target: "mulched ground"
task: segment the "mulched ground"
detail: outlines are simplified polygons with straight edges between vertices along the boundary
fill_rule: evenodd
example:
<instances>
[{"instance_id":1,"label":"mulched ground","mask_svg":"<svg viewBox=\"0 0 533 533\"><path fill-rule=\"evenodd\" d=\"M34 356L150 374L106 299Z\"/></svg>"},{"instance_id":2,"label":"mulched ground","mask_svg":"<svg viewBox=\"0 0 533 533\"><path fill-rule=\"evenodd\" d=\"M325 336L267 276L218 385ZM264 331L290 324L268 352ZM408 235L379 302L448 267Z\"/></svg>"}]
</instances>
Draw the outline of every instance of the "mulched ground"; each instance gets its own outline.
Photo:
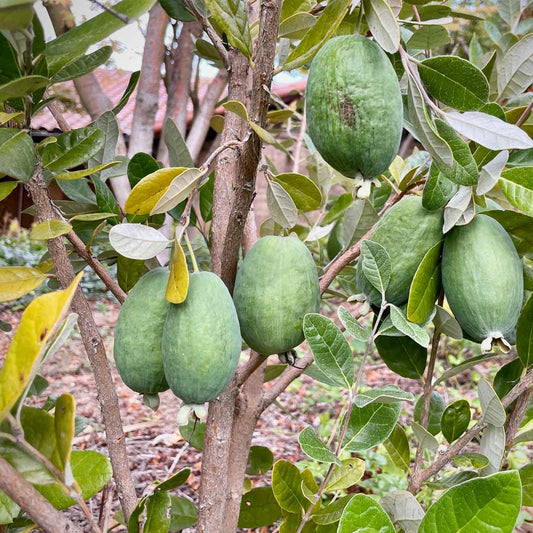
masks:
<instances>
[{"instance_id":1,"label":"mulched ground","mask_svg":"<svg viewBox=\"0 0 533 533\"><path fill-rule=\"evenodd\" d=\"M175 420L180 402L168 391L162 394L160 407L156 413L142 404L141 397L126 387L120 379L112 361L113 330L119 311L118 306L110 301L91 301L91 306L98 326L105 340L116 386L127 439L128 451L138 495L154 480L161 480L185 467L191 468L192 473L186 485L174 492L195 502L200 478L201 454L184 441L179 434ZM264 413L254 435L252 444L267 446L273 451L275 459L298 461L304 459L297 440L298 433L308 424L318 427L320 414L327 413L336 417L339 406L323 394L318 394L317 382L304 376L279 397L279 403L283 409L273 405ZM106 454L106 445L93 376L79 334L75 331L68 343L40 370L50 383L45 395L69 392L75 396L77 404L77 414L90 419L91 423L74 441L74 448L96 450ZM418 382L400 377L388 370L386 366L378 362L368 367L364 382L373 387L394 384L415 394L421 392ZM13 312L0 308L0 318L16 327L20 319L20 312ZM4 357L14 330L8 334L0 333L0 364ZM97 516L100 503L99 496L90 501L91 508ZM69 511L72 518L84 522L81 514L75 508ZM459 377L459 382L468 380L468 374ZM258 478L258 485L265 484L268 480ZM35 402L41 406L45 398L40 398ZM529 526L522 532L533 531ZM479 371L488 374L488 368Z\"/></svg>"}]
</instances>

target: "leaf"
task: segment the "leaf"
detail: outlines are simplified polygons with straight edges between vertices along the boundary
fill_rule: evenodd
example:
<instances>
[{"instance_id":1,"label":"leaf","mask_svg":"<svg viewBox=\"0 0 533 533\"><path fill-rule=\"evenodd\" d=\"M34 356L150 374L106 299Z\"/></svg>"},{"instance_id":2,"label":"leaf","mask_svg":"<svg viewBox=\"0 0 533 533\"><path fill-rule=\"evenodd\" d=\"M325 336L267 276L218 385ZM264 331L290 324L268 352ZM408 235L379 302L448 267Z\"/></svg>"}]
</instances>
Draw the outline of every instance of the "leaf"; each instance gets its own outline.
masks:
<instances>
[{"instance_id":1,"label":"leaf","mask_svg":"<svg viewBox=\"0 0 533 533\"><path fill-rule=\"evenodd\" d=\"M458 455L452 456L451 460L452 460L455 465L462 467L483 468L489 464L489 460L483 455L479 453L463 453Z\"/></svg>"},{"instance_id":2,"label":"leaf","mask_svg":"<svg viewBox=\"0 0 533 533\"><path fill-rule=\"evenodd\" d=\"M426 482L426 486L431 489L436 490L445 490L465 482L466 481L479 477L478 473L470 470L463 470L449 476L443 477L436 481L430 482Z\"/></svg>"},{"instance_id":3,"label":"leaf","mask_svg":"<svg viewBox=\"0 0 533 533\"><path fill-rule=\"evenodd\" d=\"M429 508L420 525L419 533L448 533L453 526L453 530L465 533L479 533L484 530L493 533L511 533L520 510L521 490L519 475L516 471L498 473L489 477L473 479L451 488L444 494Z\"/></svg>"},{"instance_id":4,"label":"leaf","mask_svg":"<svg viewBox=\"0 0 533 533\"><path fill-rule=\"evenodd\" d=\"M336 456L323 442L319 437L311 426L308 426L301 431L298 438L302 451L309 457L319 462L340 464L340 460Z\"/></svg>"},{"instance_id":5,"label":"leaf","mask_svg":"<svg viewBox=\"0 0 533 533\"><path fill-rule=\"evenodd\" d=\"M392 432L399 417L401 409L401 403L395 403L389 404L381 403L372 403L362 408L354 407L351 414L343 444L343 449L354 452L364 451L376 446L388 438Z\"/></svg>"},{"instance_id":6,"label":"leaf","mask_svg":"<svg viewBox=\"0 0 533 533\"><path fill-rule=\"evenodd\" d=\"M21 98L49 85L49 79L46 77L38 75L30 75L15 79L1 85L0 86L0 103L13 98Z\"/></svg>"},{"instance_id":7,"label":"leaf","mask_svg":"<svg viewBox=\"0 0 533 533\"><path fill-rule=\"evenodd\" d=\"M345 328L347 333L352 337L357 340L362 342L366 342L369 340L371 332L366 328L360 325L359 323L348 310L342 306L339 306L338 311L338 316L341 322Z\"/></svg>"},{"instance_id":8,"label":"leaf","mask_svg":"<svg viewBox=\"0 0 533 533\"><path fill-rule=\"evenodd\" d=\"M424 516L424 512L421 506L413 494L405 490L395 490L387 494L381 498L380 503L384 509L391 518L394 524L398 526L406 533L417 533L420 523Z\"/></svg>"},{"instance_id":9,"label":"leaf","mask_svg":"<svg viewBox=\"0 0 533 533\"><path fill-rule=\"evenodd\" d=\"M506 412L497 394L488 382L484 379L480 379L478 385L478 395L483 416L483 420L497 427L503 427L506 420Z\"/></svg>"},{"instance_id":10,"label":"leaf","mask_svg":"<svg viewBox=\"0 0 533 533\"><path fill-rule=\"evenodd\" d=\"M483 212L483 214L492 217L500 223L508 233L528 243L533 245L533 218L518 212L508 210L504 211L498 210L491 210Z\"/></svg>"},{"instance_id":11,"label":"leaf","mask_svg":"<svg viewBox=\"0 0 533 533\"><path fill-rule=\"evenodd\" d=\"M2 128L0 131L0 173L25 182L31 178L35 169L36 159L33 142L27 133L10 128Z\"/></svg>"},{"instance_id":12,"label":"leaf","mask_svg":"<svg viewBox=\"0 0 533 533\"><path fill-rule=\"evenodd\" d=\"M293 513L301 513L302 509L307 506L306 501L301 489L301 474L297 467L288 461L282 460L278 460L274 465L272 476L272 489L275 497L280 507L286 511Z\"/></svg>"},{"instance_id":13,"label":"leaf","mask_svg":"<svg viewBox=\"0 0 533 533\"><path fill-rule=\"evenodd\" d=\"M504 427L498 427L491 424L488 424L483 431L479 449L479 453L487 457L490 463L480 471L480 475L485 476L492 474L500 470L504 454L506 439Z\"/></svg>"},{"instance_id":14,"label":"leaf","mask_svg":"<svg viewBox=\"0 0 533 533\"><path fill-rule=\"evenodd\" d=\"M456 339L463 339L462 330L459 324L451 314L443 308L437 305L436 308L436 313L433 320L435 327L435 333L439 332Z\"/></svg>"},{"instance_id":15,"label":"leaf","mask_svg":"<svg viewBox=\"0 0 533 533\"><path fill-rule=\"evenodd\" d=\"M190 445L198 450L202 451L206 427L205 423L194 420L190 420L187 425L181 426L180 425L179 430L181 435Z\"/></svg>"},{"instance_id":16,"label":"leaf","mask_svg":"<svg viewBox=\"0 0 533 533\"><path fill-rule=\"evenodd\" d=\"M141 71L136 71L131 74L128 84L121 98L118 103L111 111L114 115L118 115L119 112L125 107L131 96L136 87L139 80Z\"/></svg>"},{"instance_id":17,"label":"leaf","mask_svg":"<svg viewBox=\"0 0 533 533\"><path fill-rule=\"evenodd\" d=\"M16 518L20 511L20 507L4 493L5 492L0 491L0 525L9 524Z\"/></svg>"},{"instance_id":18,"label":"leaf","mask_svg":"<svg viewBox=\"0 0 533 533\"><path fill-rule=\"evenodd\" d=\"M158 484L156 488L157 491L168 491L173 490L182 485L187 481L190 476L191 472L190 468L184 468Z\"/></svg>"},{"instance_id":19,"label":"leaf","mask_svg":"<svg viewBox=\"0 0 533 533\"><path fill-rule=\"evenodd\" d=\"M274 221L284 228L290 229L296 225L298 215L296 206L290 195L285 190L281 185L273 181L269 181L267 187L267 203L269 211Z\"/></svg>"},{"instance_id":20,"label":"leaf","mask_svg":"<svg viewBox=\"0 0 533 533\"><path fill-rule=\"evenodd\" d=\"M416 439L422 449L434 449L438 447L438 441L430 432L417 422L412 422L411 426Z\"/></svg>"},{"instance_id":21,"label":"leaf","mask_svg":"<svg viewBox=\"0 0 533 533\"><path fill-rule=\"evenodd\" d=\"M133 188L146 176L159 170L159 166L156 160L149 154L142 152L138 152L129 161L127 169L127 174L130 185Z\"/></svg>"},{"instance_id":22,"label":"leaf","mask_svg":"<svg viewBox=\"0 0 533 533\"><path fill-rule=\"evenodd\" d=\"M352 352L343 334L330 319L318 314L308 314L304 316L303 329L305 337L314 356L315 363L328 379L345 388L350 389L354 382L353 357Z\"/></svg>"},{"instance_id":23,"label":"leaf","mask_svg":"<svg viewBox=\"0 0 533 533\"><path fill-rule=\"evenodd\" d=\"M520 359L518 358L504 365L499 369L494 378L493 385L494 390L499 398L503 398L521 379L524 367Z\"/></svg>"},{"instance_id":24,"label":"leaf","mask_svg":"<svg viewBox=\"0 0 533 533\"><path fill-rule=\"evenodd\" d=\"M518 167L503 171L498 183L505 196L512 205L528 215L533 216L533 167Z\"/></svg>"},{"instance_id":25,"label":"leaf","mask_svg":"<svg viewBox=\"0 0 533 533\"><path fill-rule=\"evenodd\" d=\"M55 425L55 433L59 458L61 462L61 471L64 472L69 466L71 454L72 442L75 432L75 417L76 401L72 395L65 393L60 396L56 401L54 421Z\"/></svg>"},{"instance_id":26,"label":"leaf","mask_svg":"<svg viewBox=\"0 0 533 533\"><path fill-rule=\"evenodd\" d=\"M185 498L183 497L171 495L170 497L171 501L170 516L170 531L179 531L193 526L197 523L198 512L194 504Z\"/></svg>"},{"instance_id":27,"label":"leaf","mask_svg":"<svg viewBox=\"0 0 533 533\"><path fill-rule=\"evenodd\" d=\"M435 386L471 368L482 362L486 362L491 359L497 356L497 354L484 354L479 356L471 358L458 365L451 367L440 376L436 380L434 384Z\"/></svg>"},{"instance_id":28,"label":"leaf","mask_svg":"<svg viewBox=\"0 0 533 533\"><path fill-rule=\"evenodd\" d=\"M361 242L361 249L359 261L361 261L362 269L365 278L381 293L383 300L385 297L385 292L389 284L391 273L391 260L388 253L384 247L378 243L368 240Z\"/></svg>"},{"instance_id":29,"label":"leaf","mask_svg":"<svg viewBox=\"0 0 533 533\"><path fill-rule=\"evenodd\" d=\"M13 181L8 181L4 182L0 182L0 201L1 201L10 195L13 190L17 188L18 184L17 182Z\"/></svg>"},{"instance_id":30,"label":"leaf","mask_svg":"<svg viewBox=\"0 0 533 533\"><path fill-rule=\"evenodd\" d=\"M171 117L167 117L163 130L163 138L168 151L169 163L171 167L184 167L189 168L194 166L194 163L184 139L175 123Z\"/></svg>"},{"instance_id":31,"label":"leaf","mask_svg":"<svg viewBox=\"0 0 533 533\"><path fill-rule=\"evenodd\" d=\"M51 78L51 84L69 81L80 77L91 72L101 65L107 62L113 52L113 48L110 46L105 46L68 64Z\"/></svg>"},{"instance_id":32,"label":"leaf","mask_svg":"<svg viewBox=\"0 0 533 533\"><path fill-rule=\"evenodd\" d=\"M529 368L533 363L533 296L530 296L527 302L522 309L518 320L516 332L516 349L521 362L525 368Z\"/></svg>"},{"instance_id":33,"label":"leaf","mask_svg":"<svg viewBox=\"0 0 533 533\"><path fill-rule=\"evenodd\" d=\"M362 393L358 393L356 397L354 403L356 406L361 408L373 403L395 403L405 401L414 401L414 396L410 393L406 392L394 385L386 385L382 387L368 390Z\"/></svg>"},{"instance_id":34,"label":"leaf","mask_svg":"<svg viewBox=\"0 0 533 533\"><path fill-rule=\"evenodd\" d=\"M423 26L414 32L406 44L406 48L411 50L418 49L426 49L439 48L449 43L451 39L448 33L444 27L437 25L426 25L428 26Z\"/></svg>"},{"instance_id":35,"label":"leaf","mask_svg":"<svg viewBox=\"0 0 533 533\"><path fill-rule=\"evenodd\" d=\"M422 144L425 149L430 153L434 161L440 165L446 167L451 167L453 164L453 155L449 146L438 134L427 112L422 95L413 79L409 75L408 80L408 98L409 116L415 132L416 136Z\"/></svg>"},{"instance_id":36,"label":"leaf","mask_svg":"<svg viewBox=\"0 0 533 533\"><path fill-rule=\"evenodd\" d=\"M274 176L274 180L282 186L291 197L297 209L304 211L311 211L319 208L322 202L322 194L319 188L314 182L304 175L296 173L285 173Z\"/></svg>"},{"instance_id":37,"label":"leaf","mask_svg":"<svg viewBox=\"0 0 533 533\"><path fill-rule=\"evenodd\" d=\"M444 104L461 111L477 110L488 101L489 93L489 85L484 73L467 60L454 56L437 56L423 60L419 65L418 69L421 79L429 94Z\"/></svg>"},{"instance_id":38,"label":"leaf","mask_svg":"<svg viewBox=\"0 0 533 533\"><path fill-rule=\"evenodd\" d=\"M459 438L467 429L471 418L470 405L467 400L458 400L447 406L442 414L441 423L442 432L447 441L451 443Z\"/></svg>"},{"instance_id":39,"label":"leaf","mask_svg":"<svg viewBox=\"0 0 533 533\"><path fill-rule=\"evenodd\" d=\"M288 56L283 66L283 70L292 70L298 68L312 60L321 48L330 38L334 34L341 23L349 8L351 0L331 0L326 6L324 10L313 27L306 33L304 37L296 47Z\"/></svg>"},{"instance_id":40,"label":"leaf","mask_svg":"<svg viewBox=\"0 0 533 533\"><path fill-rule=\"evenodd\" d=\"M163 8L170 17L178 21L187 22L191 22L196 20L196 18L185 6L183 0L160 0L161 7ZM170 527L172 531L179 528L174 527Z\"/></svg>"},{"instance_id":41,"label":"leaf","mask_svg":"<svg viewBox=\"0 0 533 533\"><path fill-rule=\"evenodd\" d=\"M111 229L109 235L110 244L117 252L126 257L132 259L146 260L156 256L164 250L168 245L170 241L154 228L136 223L123 223L115 225Z\"/></svg>"},{"instance_id":42,"label":"leaf","mask_svg":"<svg viewBox=\"0 0 533 533\"><path fill-rule=\"evenodd\" d=\"M464 136L485 147L493 150L518 149L529 148L533 147L533 142L524 131L515 125L507 123L496 117L483 113L475 111L462 113L452 112L445 113L445 119L457 132Z\"/></svg>"},{"instance_id":43,"label":"leaf","mask_svg":"<svg viewBox=\"0 0 533 533\"><path fill-rule=\"evenodd\" d=\"M165 295L166 300L173 304L179 304L185 301L188 292L189 282L189 274L185 255L176 234L173 250L171 255L169 269L170 267L170 274Z\"/></svg>"},{"instance_id":44,"label":"leaf","mask_svg":"<svg viewBox=\"0 0 533 533\"><path fill-rule=\"evenodd\" d=\"M363 7L367 23L372 35L378 44L388 53L393 54L398 51L400 43L400 29L395 16L386 0L363 0Z\"/></svg>"},{"instance_id":45,"label":"leaf","mask_svg":"<svg viewBox=\"0 0 533 533\"><path fill-rule=\"evenodd\" d=\"M393 430L387 439L383 443L384 446L388 454L395 466L405 471L409 471L410 460L409 442L405 430L400 425L396 424Z\"/></svg>"},{"instance_id":46,"label":"leaf","mask_svg":"<svg viewBox=\"0 0 533 533\"><path fill-rule=\"evenodd\" d=\"M519 0L498 0L497 5L498 13L503 20L508 24L512 31L515 29L515 24L518 23L522 9L521 6L523 2ZM527 2L524 2L524 5L527 5Z\"/></svg>"},{"instance_id":47,"label":"leaf","mask_svg":"<svg viewBox=\"0 0 533 533\"><path fill-rule=\"evenodd\" d=\"M58 172L81 165L98 153L103 146L105 141L105 134L100 130L93 126L89 126L60 134L55 143L48 144L40 149L40 153L42 162L44 168L53 172Z\"/></svg>"},{"instance_id":48,"label":"leaf","mask_svg":"<svg viewBox=\"0 0 533 533\"><path fill-rule=\"evenodd\" d=\"M491 191L498 181L503 170L509 158L509 152L505 149L480 169L479 181L476 190L476 194L479 196L486 194Z\"/></svg>"},{"instance_id":49,"label":"leaf","mask_svg":"<svg viewBox=\"0 0 533 533\"><path fill-rule=\"evenodd\" d=\"M365 461L358 458L350 458L342 461L340 465L334 466L332 472L324 492L334 492L340 490L344 490L356 484L362 477L365 471Z\"/></svg>"},{"instance_id":50,"label":"leaf","mask_svg":"<svg viewBox=\"0 0 533 533\"><path fill-rule=\"evenodd\" d=\"M378 220L378 214L370 202L367 200L360 199L353 202L346 210L341 223L340 238L344 248L347 248L359 241Z\"/></svg>"},{"instance_id":51,"label":"leaf","mask_svg":"<svg viewBox=\"0 0 533 533\"><path fill-rule=\"evenodd\" d=\"M250 32L247 13L245 4L243 0L206 0L205 2L211 14L221 29L227 36L230 45L240 50L249 60L252 56L252 45Z\"/></svg>"},{"instance_id":52,"label":"leaf","mask_svg":"<svg viewBox=\"0 0 533 533\"><path fill-rule=\"evenodd\" d=\"M533 506L533 465L531 463L520 468L519 472L522 488L522 505L527 506Z\"/></svg>"},{"instance_id":53,"label":"leaf","mask_svg":"<svg viewBox=\"0 0 533 533\"><path fill-rule=\"evenodd\" d=\"M83 272L80 272L69 287L64 290L45 294L33 300L24 311L17 330L10 344L0 376L0 421L3 420L29 382L35 362L39 360L39 356L44 352L48 343L53 336L59 323L66 313Z\"/></svg>"},{"instance_id":54,"label":"leaf","mask_svg":"<svg viewBox=\"0 0 533 533\"><path fill-rule=\"evenodd\" d=\"M339 521L346 506L354 496L353 494L349 494L338 499L330 503L326 506L320 508L312 514L313 521L317 524L323 525L334 524ZM334 531L337 531L336 527Z\"/></svg>"},{"instance_id":55,"label":"leaf","mask_svg":"<svg viewBox=\"0 0 533 533\"><path fill-rule=\"evenodd\" d=\"M393 325L401 332L406 335L426 349L429 345L430 341L429 336L423 328L417 324L408 321L403 314L400 309L390 303L390 314Z\"/></svg>"},{"instance_id":56,"label":"leaf","mask_svg":"<svg viewBox=\"0 0 533 533\"><path fill-rule=\"evenodd\" d=\"M440 241L430 249L426 254L418 267L410 286L408 303L407 308L407 319L411 322L419 324L425 323L429 318L435 307L435 303L441 286L441 279L440 256L442 244Z\"/></svg>"},{"instance_id":57,"label":"leaf","mask_svg":"<svg viewBox=\"0 0 533 533\"><path fill-rule=\"evenodd\" d=\"M456 225L465 225L475 216L475 210L471 187L464 186L460 186L458 191L448 203L444 211L444 222L442 232L446 233L452 229Z\"/></svg>"},{"instance_id":58,"label":"leaf","mask_svg":"<svg viewBox=\"0 0 533 533\"><path fill-rule=\"evenodd\" d=\"M253 529L270 525L278 521L282 516L281 509L273 493L272 486L254 488L247 492L242 497L238 525L239 528Z\"/></svg>"},{"instance_id":59,"label":"leaf","mask_svg":"<svg viewBox=\"0 0 533 533\"><path fill-rule=\"evenodd\" d=\"M454 183L444 176L436 163L431 163L429 174L423 191L422 205L426 210L433 211L441 208L458 192L458 185Z\"/></svg>"},{"instance_id":60,"label":"leaf","mask_svg":"<svg viewBox=\"0 0 533 533\"><path fill-rule=\"evenodd\" d=\"M289 39L299 39L305 35L305 32L315 24L316 20L314 16L307 12L298 12L282 21L279 28L279 37Z\"/></svg>"},{"instance_id":61,"label":"leaf","mask_svg":"<svg viewBox=\"0 0 533 533\"><path fill-rule=\"evenodd\" d=\"M189 196L199 181L203 176L202 172L198 169L194 168L188 168L173 179L169 186L164 192L150 212L150 215L161 214L171 210L174 208Z\"/></svg>"},{"instance_id":62,"label":"leaf","mask_svg":"<svg viewBox=\"0 0 533 533\"><path fill-rule=\"evenodd\" d=\"M143 528L143 533L167 533L170 528L170 515L168 511L170 507L171 503L169 494L164 491L155 491L148 499L146 505L146 519Z\"/></svg>"},{"instance_id":63,"label":"leaf","mask_svg":"<svg viewBox=\"0 0 533 533\"><path fill-rule=\"evenodd\" d=\"M18 299L40 286L47 276L39 269L30 267L0 267L0 302L6 302Z\"/></svg>"},{"instance_id":64,"label":"leaf","mask_svg":"<svg viewBox=\"0 0 533 533\"><path fill-rule=\"evenodd\" d=\"M441 395L436 391L432 391L430 397L430 401L426 428L433 436L439 433L441 429L441 421L443 413L445 409L445 403ZM415 421L421 424L424 401L424 395L420 395L416 403L413 416Z\"/></svg>"},{"instance_id":65,"label":"leaf","mask_svg":"<svg viewBox=\"0 0 533 533\"><path fill-rule=\"evenodd\" d=\"M94 167L71 172L65 172L53 175L53 179L58 180L76 180L102 171L108 168L111 168L121 163L118 161L111 161Z\"/></svg>"},{"instance_id":66,"label":"leaf","mask_svg":"<svg viewBox=\"0 0 533 533\"><path fill-rule=\"evenodd\" d=\"M378 502L369 496L362 494L356 494L350 501L345 508L339 523L337 533L351 533L355 532L368 533L374 532L385 533L395 533L395 530L389 517Z\"/></svg>"},{"instance_id":67,"label":"leaf","mask_svg":"<svg viewBox=\"0 0 533 533\"><path fill-rule=\"evenodd\" d=\"M72 230L72 226L63 220L54 219L50 220L46 220L33 227L28 237L33 240L48 240L67 234Z\"/></svg>"},{"instance_id":68,"label":"leaf","mask_svg":"<svg viewBox=\"0 0 533 533\"><path fill-rule=\"evenodd\" d=\"M522 93L530 86L533 80L533 33L525 36L510 48L499 62L497 71L498 99L503 98L508 98Z\"/></svg>"},{"instance_id":69,"label":"leaf","mask_svg":"<svg viewBox=\"0 0 533 533\"><path fill-rule=\"evenodd\" d=\"M380 336L375 339L376 347L380 356L389 369L401 376L412 379L420 379L423 375L426 366L427 356L427 350L407 336L395 337Z\"/></svg>"},{"instance_id":70,"label":"leaf","mask_svg":"<svg viewBox=\"0 0 533 533\"><path fill-rule=\"evenodd\" d=\"M264 446L251 446L248 457L248 461L246 469L246 474L252 476L265 474L267 472L272 468L274 456L270 449Z\"/></svg>"}]
</instances>

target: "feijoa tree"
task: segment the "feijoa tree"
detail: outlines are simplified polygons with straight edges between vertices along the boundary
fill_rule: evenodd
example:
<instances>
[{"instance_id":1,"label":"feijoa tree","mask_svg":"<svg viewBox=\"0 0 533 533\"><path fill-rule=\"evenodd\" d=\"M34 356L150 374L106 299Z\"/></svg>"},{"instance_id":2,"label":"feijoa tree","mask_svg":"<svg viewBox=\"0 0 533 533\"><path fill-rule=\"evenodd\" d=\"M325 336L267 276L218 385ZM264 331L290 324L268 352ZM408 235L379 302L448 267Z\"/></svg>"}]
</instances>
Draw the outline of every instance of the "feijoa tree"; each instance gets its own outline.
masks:
<instances>
[{"instance_id":1,"label":"feijoa tree","mask_svg":"<svg viewBox=\"0 0 533 533\"><path fill-rule=\"evenodd\" d=\"M29 0L0 0L0 188L2 200L21 184L30 196L36 223L30 236L47 242L48 252L36 266L0 267L0 299L13 302L52 278L63 287L35 298L24 311L0 372L0 528L11 532L37 527L53 532L82 530L61 511L78 504L93 532L106 529L106 518L98 522L85 502L114 478L127 531L169 531L193 526L202 533L272 526L283 532L511 532L532 500L533 470L522 452L532 438L533 352L533 161L532 120L533 43L530 11L524 3L501 0L494 12L460 10L443 2L264 0L255 3L236 0L124 0L75 27L66 1L44 2L58 37L45 43L40 19ZM106 351L86 299L78 285L86 267L97 274L122 307L115 348L122 378L156 409L159 391L169 387L193 409L181 410L179 432L193 446L203 450L200 488L194 503L170 493L189 479L187 467L165 480L155 479L139 500L128 463L127 446ZM343 397L334 424L305 427L297 438L309 468L275 456L265 446L250 446L261 413L303 372ZM82 428L72 393L49 399L38 409L25 400L43 394L47 382L38 369L67 339L76 322L94 373L110 457L72 447L74 435ZM110 57L110 47L87 50L150 9L142 71L134 74L119 104L107 110L91 72ZM74 79L94 122L72 131L56 104L53 85ZM419 397L397 386L368 387L364 373L378 357L397 376L419 381ZM309 75L307 98L288 105L270 90L276 76L294 71ZM163 61L169 98L163 139L157 158L152 157L154 100ZM139 82L133 135L127 157L116 118ZM50 109L63 133L36 143L31 136L32 120L45 106ZM467 396L451 402L445 391L475 365L490 367L492 378L472 380ZM376 449L382 449L402 480L384 492L372 467ZM194 79L205 61L220 69L201 101L194 90ZM264 182L269 216L257 229L251 208L259 183ZM265 144L287 156L292 168L279 170L264 151ZM218 134L216 147L199 157L209 126ZM448 348L467 342L473 357L454 357ZM195 103L192 127L185 133L188 96ZM227 81L224 117L213 111ZM52 201L50 186L58 185L68 200ZM165 52L164 36L170 19L173 42ZM210 251L206 260L197 262L198 248Z\"/></svg>"}]
</instances>

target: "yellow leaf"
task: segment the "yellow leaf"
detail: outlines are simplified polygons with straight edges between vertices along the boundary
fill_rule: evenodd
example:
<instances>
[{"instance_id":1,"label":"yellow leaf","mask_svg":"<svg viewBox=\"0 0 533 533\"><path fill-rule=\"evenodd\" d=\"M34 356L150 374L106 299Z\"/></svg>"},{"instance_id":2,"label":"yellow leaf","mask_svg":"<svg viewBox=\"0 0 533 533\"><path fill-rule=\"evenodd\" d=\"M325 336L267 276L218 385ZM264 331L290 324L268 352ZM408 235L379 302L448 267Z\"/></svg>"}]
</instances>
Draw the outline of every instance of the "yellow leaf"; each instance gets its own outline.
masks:
<instances>
[{"instance_id":1,"label":"yellow leaf","mask_svg":"<svg viewBox=\"0 0 533 533\"><path fill-rule=\"evenodd\" d=\"M39 286L46 279L46 275L40 269L29 267L0 267L0 302L5 302L15 300L30 292Z\"/></svg>"},{"instance_id":2,"label":"yellow leaf","mask_svg":"<svg viewBox=\"0 0 533 533\"><path fill-rule=\"evenodd\" d=\"M60 291L45 294L33 300L24 311L18 328L9 347L4 365L0 374L0 422L4 419L27 385L32 375L32 368L42 354L69 307L74 293L83 274L81 271L68 288Z\"/></svg>"},{"instance_id":3,"label":"yellow leaf","mask_svg":"<svg viewBox=\"0 0 533 533\"><path fill-rule=\"evenodd\" d=\"M226 110L234 113L244 120L249 120L248 113L246 108L243 103L237 100L230 100L223 104L223 106Z\"/></svg>"},{"instance_id":4,"label":"yellow leaf","mask_svg":"<svg viewBox=\"0 0 533 533\"><path fill-rule=\"evenodd\" d=\"M55 415L54 419L55 431L58 452L61 463L61 470L64 472L70 460L71 451L75 430L75 412L76 404L75 399L71 394L65 393L60 396L57 400L55 408Z\"/></svg>"},{"instance_id":5,"label":"yellow leaf","mask_svg":"<svg viewBox=\"0 0 533 533\"><path fill-rule=\"evenodd\" d=\"M55 238L68 233L72 230L72 226L68 223L61 220L53 219L44 221L34 226L29 235L29 238L35 240L47 240Z\"/></svg>"},{"instance_id":6,"label":"yellow leaf","mask_svg":"<svg viewBox=\"0 0 533 533\"><path fill-rule=\"evenodd\" d=\"M131 214L149 214L175 178L187 169L179 166L178 168L166 168L158 170L146 176L138 182L132 190L127 199L125 205L125 212Z\"/></svg>"},{"instance_id":7,"label":"yellow leaf","mask_svg":"<svg viewBox=\"0 0 533 533\"><path fill-rule=\"evenodd\" d=\"M173 251L170 262L170 275L165 296L168 301L175 304L182 303L187 297L189 282L189 275L185 255L181 246L177 239L175 239L174 244Z\"/></svg>"}]
</instances>

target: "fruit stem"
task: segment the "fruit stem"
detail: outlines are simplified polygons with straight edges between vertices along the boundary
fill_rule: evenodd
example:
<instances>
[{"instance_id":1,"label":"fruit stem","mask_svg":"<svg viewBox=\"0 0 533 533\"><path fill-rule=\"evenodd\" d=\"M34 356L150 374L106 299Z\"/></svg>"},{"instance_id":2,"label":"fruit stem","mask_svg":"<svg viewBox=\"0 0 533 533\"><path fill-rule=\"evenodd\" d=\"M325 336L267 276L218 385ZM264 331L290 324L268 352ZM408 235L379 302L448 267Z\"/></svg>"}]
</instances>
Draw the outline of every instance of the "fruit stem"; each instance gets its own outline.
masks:
<instances>
[{"instance_id":1,"label":"fruit stem","mask_svg":"<svg viewBox=\"0 0 533 533\"><path fill-rule=\"evenodd\" d=\"M193 266L194 273L198 273L199 271L198 265L196 259L187 231L185 231L184 234L185 241L190 255Z\"/></svg>"}]
</instances>

